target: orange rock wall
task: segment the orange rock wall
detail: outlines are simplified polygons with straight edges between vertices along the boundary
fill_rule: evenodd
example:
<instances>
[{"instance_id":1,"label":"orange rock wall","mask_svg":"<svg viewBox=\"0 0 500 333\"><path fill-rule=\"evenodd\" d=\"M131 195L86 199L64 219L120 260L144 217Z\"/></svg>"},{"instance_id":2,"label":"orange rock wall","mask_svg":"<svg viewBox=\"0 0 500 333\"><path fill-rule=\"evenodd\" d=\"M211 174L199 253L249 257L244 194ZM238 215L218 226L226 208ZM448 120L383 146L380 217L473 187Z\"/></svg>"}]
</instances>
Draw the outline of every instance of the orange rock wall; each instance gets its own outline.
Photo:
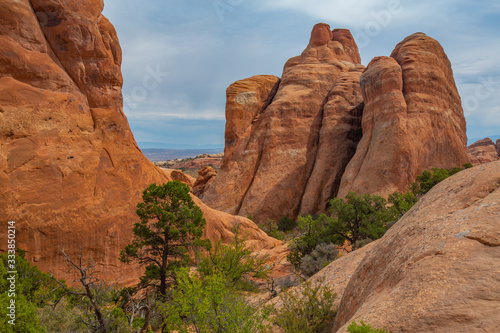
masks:
<instances>
[{"instance_id":1,"label":"orange rock wall","mask_svg":"<svg viewBox=\"0 0 500 333\"><path fill-rule=\"evenodd\" d=\"M171 180L167 173L156 167L143 155L136 144L122 109L121 49L114 28L102 14L103 1L18 0L0 2L0 128L0 225L12 220L17 222L17 247L27 251L27 258L46 271L50 269L59 277L64 277L67 268L59 251L63 248L71 255L75 255L81 246L88 257L92 256L102 272L101 277L126 285L136 279L140 272L136 267L121 264L118 260L119 252L131 240L133 223L139 222L134 212L143 190L152 182L162 183ZM270 248L280 243L262 232L249 220L215 211L198 202L204 212L207 223L205 236L213 240L230 238L233 223L242 224L253 246L257 248ZM2 228L0 250L6 250L6 228Z\"/></svg>"}]
</instances>

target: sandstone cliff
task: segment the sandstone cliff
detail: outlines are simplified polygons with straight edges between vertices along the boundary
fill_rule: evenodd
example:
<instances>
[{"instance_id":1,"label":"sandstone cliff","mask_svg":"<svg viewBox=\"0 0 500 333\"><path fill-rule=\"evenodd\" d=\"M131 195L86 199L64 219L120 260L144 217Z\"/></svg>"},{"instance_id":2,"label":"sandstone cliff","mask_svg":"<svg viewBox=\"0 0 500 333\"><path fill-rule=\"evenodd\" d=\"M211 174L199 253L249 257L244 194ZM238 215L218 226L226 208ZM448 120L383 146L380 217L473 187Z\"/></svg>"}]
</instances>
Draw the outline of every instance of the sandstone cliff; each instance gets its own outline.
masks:
<instances>
[{"instance_id":1,"label":"sandstone cliff","mask_svg":"<svg viewBox=\"0 0 500 333\"><path fill-rule=\"evenodd\" d=\"M169 176L146 159L137 146L122 109L121 49L114 28L102 14L103 0L75 1L19 0L0 2L0 128L0 220L3 226L10 220L17 221L17 247L27 251L27 257L44 270L53 269L57 276L63 277L67 268L58 252L64 247L69 254L73 254L83 247L87 256L92 256L102 271L102 277L121 283L128 283L141 273L133 267L120 264L118 260L119 252L131 239L132 224L136 222L135 207L144 188L152 182L162 183L171 180ZM198 202L204 212L207 223L205 236L213 240L230 238L233 223L241 224L250 238L250 243L257 248L271 248L280 243L261 231L249 220L213 210ZM6 232L4 227L0 232L3 240ZM5 251L6 243L2 242L0 248Z\"/></svg>"},{"instance_id":2,"label":"sandstone cliff","mask_svg":"<svg viewBox=\"0 0 500 333\"><path fill-rule=\"evenodd\" d=\"M260 222L287 216L293 218L300 214L325 212L329 199L336 196L343 197L350 191L386 196L394 191L404 191L425 169L458 167L470 161L466 149L465 120L449 60L438 42L422 33L413 34L397 45L391 56L375 58L366 69L361 65L357 47L349 31L340 29L331 31L327 24L318 24L313 28L309 45L300 56L292 58L285 64L282 78L259 76L236 82L228 88L226 110L226 142L225 155L220 172L202 198L208 205L227 212L244 216L251 215Z\"/></svg>"},{"instance_id":3,"label":"sandstone cliff","mask_svg":"<svg viewBox=\"0 0 500 333\"><path fill-rule=\"evenodd\" d=\"M467 147L467 151L470 158L471 162L474 166L495 161L500 160L500 147L498 146L499 140L496 146L490 138L486 138L478 141L471 145Z\"/></svg>"}]
</instances>

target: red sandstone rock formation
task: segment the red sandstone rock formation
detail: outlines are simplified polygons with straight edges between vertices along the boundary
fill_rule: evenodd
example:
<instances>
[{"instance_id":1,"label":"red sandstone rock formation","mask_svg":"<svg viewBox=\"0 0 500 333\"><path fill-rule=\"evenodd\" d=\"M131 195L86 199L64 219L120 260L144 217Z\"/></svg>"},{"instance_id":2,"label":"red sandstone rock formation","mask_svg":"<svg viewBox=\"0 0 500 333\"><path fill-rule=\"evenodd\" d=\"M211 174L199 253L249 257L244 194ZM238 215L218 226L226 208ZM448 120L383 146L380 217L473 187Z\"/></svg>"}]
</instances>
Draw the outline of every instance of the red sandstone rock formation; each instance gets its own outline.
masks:
<instances>
[{"instance_id":1,"label":"red sandstone rock formation","mask_svg":"<svg viewBox=\"0 0 500 333\"><path fill-rule=\"evenodd\" d=\"M189 175L188 175L179 170L169 169L162 169L167 175L167 176L173 180L178 180L185 184L186 184L192 189L196 181L197 180Z\"/></svg>"},{"instance_id":2,"label":"red sandstone rock formation","mask_svg":"<svg viewBox=\"0 0 500 333\"><path fill-rule=\"evenodd\" d=\"M355 82L360 60L356 45L349 31L340 29L332 31L327 24L317 24L312 31L310 43L301 56L291 58L285 65L279 88L273 98L277 79L257 77L237 82L228 89L228 102L226 108L226 117L230 125L226 127L226 144L225 157L218 176L202 199L209 205L228 212L245 216L251 214L259 221L264 221L270 218L276 220L286 215L294 218L300 211L309 178L314 171L316 157L319 148L318 143L325 134L321 132L324 116L324 107L336 81L342 73L353 72L352 76L340 78L337 94L342 95L342 81ZM346 100L344 109L355 117L359 100L354 93L344 92ZM326 202L316 203L317 199L307 198L305 203L307 207L326 206ZM268 98L252 99L247 111L245 96L261 96L263 90ZM335 182L335 176L325 188L323 192L331 192ZM314 175L320 175L324 170L319 167ZM351 129L346 129L344 134L351 133ZM332 116L333 122L338 121Z\"/></svg>"},{"instance_id":3,"label":"red sandstone rock formation","mask_svg":"<svg viewBox=\"0 0 500 333\"><path fill-rule=\"evenodd\" d=\"M499 156L500 156L500 140L499 138L496 142L496 149Z\"/></svg>"},{"instance_id":4,"label":"red sandstone rock formation","mask_svg":"<svg viewBox=\"0 0 500 333\"><path fill-rule=\"evenodd\" d=\"M474 166L499 160L500 159L498 150L498 144L496 147L491 139L487 138L478 141L473 144L467 147L467 151L469 155L471 162Z\"/></svg>"},{"instance_id":5,"label":"red sandstone rock formation","mask_svg":"<svg viewBox=\"0 0 500 333\"><path fill-rule=\"evenodd\" d=\"M169 176L150 162L138 149L122 109L121 84L121 52L114 28L102 14L103 0L75 1L19 0L0 2L0 128L0 221L2 225L11 220L16 221L18 248L27 250L27 257L44 270L51 269L62 278L67 268L58 252L64 247L70 255L78 252L80 247L102 267L103 277L126 285L141 273L134 267L120 264L118 258L120 250L131 240L133 223L137 222L135 207L144 188L152 182L162 183L171 180ZM231 238L232 223L240 223L255 248L272 248L280 243L261 231L249 220L210 209L196 199L204 212L207 223L205 236L214 240ZM6 232L4 227L0 232L3 240ZM5 251L6 243L2 242L0 248Z\"/></svg>"},{"instance_id":6,"label":"red sandstone rock formation","mask_svg":"<svg viewBox=\"0 0 500 333\"><path fill-rule=\"evenodd\" d=\"M328 100L324 107L323 119L318 144L318 150L315 158L313 170L308 180L303 196L299 214L307 214L327 211L327 202L338 194L341 178L347 165L354 155L359 141L362 135L361 120L364 105L359 82L365 66L359 65L352 68L349 72L343 73L338 77L328 96Z\"/></svg>"},{"instance_id":7,"label":"red sandstone rock formation","mask_svg":"<svg viewBox=\"0 0 500 333\"><path fill-rule=\"evenodd\" d=\"M332 332L347 332L348 323L361 320L378 328L384 328L390 332L498 332L500 328L500 282L498 278L500 237L500 162L491 162L463 171L437 185L425 196L368 251L353 274L343 295Z\"/></svg>"},{"instance_id":8,"label":"red sandstone rock formation","mask_svg":"<svg viewBox=\"0 0 500 333\"><path fill-rule=\"evenodd\" d=\"M440 44L435 40L422 33L417 33L408 37L397 45L391 56L375 58L369 65L361 79L365 105L363 116L363 137L357 148L356 154L348 166L342 179L338 196L345 196L350 190L360 194L368 193L386 196L394 191L405 191L410 183L423 171L434 167L443 168L459 167L469 161L466 149L466 127L460 98L456 88L450 63Z\"/></svg>"},{"instance_id":9,"label":"red sandstone rock formation","mask_svg":"<svg viewBox=\"0 0 500 333\"><path fill-rule=\"evenodd\" d=\"M204 193L212 183L217 174L217 171L213 168L209 166L207 166L203 168L198 172L198 177L195 182L192 191L193 194L199 197Z\"/></svg>"},{"instance_id":10,"label":"red sandstone rock formation","mask_svg":"<svg viewBox=\"0 0 500 333\"><path fill-rule=\"evenodd\" d=\"M354 40L347 30L330 30L326 24L318 24L313 29L309 45L301 56L291 58L285 65L282 78L275 96L272 82L258 77L236 82L229 89L226 114L229 124L226 128L226 154L219 174L203 198L204 202L219 209L244 216L251 215L259 222L269 219L277 220L285 215L294 218L299 214L324 212L330 199L336 196L343 197L350 191L386 196L394 191L405 191L421 172L434 167L449 168L461 166L469 161L466 150L465 121L449 60L438 42L422 33L413 34L399 44L390 57L376 57L364 72ZM269 98L258 98L248 107L243 103L235 103L235 96L262 96L262 90Z\"/></svg>"}]
</instances>

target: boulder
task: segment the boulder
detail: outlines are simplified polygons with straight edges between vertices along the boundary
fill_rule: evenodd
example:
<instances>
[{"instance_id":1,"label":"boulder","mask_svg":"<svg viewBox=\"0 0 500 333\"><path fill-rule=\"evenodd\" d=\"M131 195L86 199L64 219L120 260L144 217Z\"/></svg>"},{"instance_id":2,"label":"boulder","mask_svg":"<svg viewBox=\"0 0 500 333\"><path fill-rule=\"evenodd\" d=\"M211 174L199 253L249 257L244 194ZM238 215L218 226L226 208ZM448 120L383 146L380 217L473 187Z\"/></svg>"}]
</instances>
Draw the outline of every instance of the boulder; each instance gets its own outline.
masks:
<instances>
[{"instance_id":1,"label":"boulder","mask_svg":"<svg viewBox=\"0 0 500 333\"><path fill-rule=\"evenodd\" d=\"M496 332L500 330L500 281L497 276L500 269L500 160L465 170L447 179L436 186L425 196L368 251L353 274L343 295L332 332L347 332L347 326L353 321L362 321L378 328L383 328L392 333L405 332Z\"/></svg>"},{"instance_id":2,"label":"boulder","mask_svg":"<svg viewBox=\"0 0 500 333\"><path fill-rule=\"evenodd\" d=\"M207 166L203 168L198 172L198 177L195 182L192 191L193 194L199 197L201 197L205 190L209 189L208 188L212 183L217 174L217 171L213 168L209 166Z\"/></svg>"}]
</instances>

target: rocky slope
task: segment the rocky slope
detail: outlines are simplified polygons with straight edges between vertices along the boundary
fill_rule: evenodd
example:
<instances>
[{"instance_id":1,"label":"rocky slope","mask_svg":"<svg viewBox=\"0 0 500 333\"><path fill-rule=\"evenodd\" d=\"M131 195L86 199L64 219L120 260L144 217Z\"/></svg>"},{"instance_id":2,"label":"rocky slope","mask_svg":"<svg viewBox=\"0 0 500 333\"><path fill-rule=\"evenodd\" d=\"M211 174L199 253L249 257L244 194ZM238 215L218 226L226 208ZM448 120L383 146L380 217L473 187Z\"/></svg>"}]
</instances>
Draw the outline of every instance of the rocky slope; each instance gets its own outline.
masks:
<instances>
[{"instance_id":1,"label":"rocky slope","mask_svg":"<svg viewBox=\"0 0 500 333\"><path fill-rule=\"evenodd\" d=\"M285 215L294 218L300 214L325 212L329 199L336 196L344 196L350 191L376 194L385 196L396 190L405 191L421 172L434 167L447 168L457 167L469 162L466 147L465 120L449 60L438 42L422 33L413 34L397 45L390 57L375 58L366 69L361 65L357 47L349 31L340 29L331 30L327 24L318 24L313 29L309 44L301 56L292 58L285 64L282 78L259 76L236 82L228 88L226 110L226 140L225 157L218 176L202 198L207 204L221 210L244 216L251 214L257 221L277 220Z\"/></svg>"},{"instance_id":2,"label":"rocky slope","mask_svg":"<svg viewBox=\"0 0 500 333\"><path fill-rule=\"evenodd\" d=\"M380 239L333 262L308 280L314 285L327 285L338 294L334 305L339 310L331 333L347 332L347 327L352 321L369 323L372 327L383 328L392 333L407 332L494 332L500 331L500 282L498 275L500 266L500 160L460 172L437 185L424 197ZM291 290L295 293L301 293L304 287L300 285ZM270 301L280 307L281 302L278 296Z\"/></svg>"},{"instance_id":3,"label":"rocky slope","mask_svg":"<svg viewBox=\"0 0 500 333\"><path fill-rule=\"evenodd\" d=\"M86 255L91 256L102 269L102 277L123 284L138 276L138 271L133 267L120 264L118 260L119 252L131 239L132 224L136 222L135 207L144 188L152 182L162 183L171 179L166 173L152 164L137 147L122 109L121 49L114 28L102 14L103 0L75 1L19 0L0 2L0 128L0 220L3 226L10 220L17 221L17 247L27 251L27 257L44 270L53 269L56 275L62 277L67 269L59 252L63 247L72 256L83 246ZM205 236L213 240L230 238L233 223L241 224L250 238L250 243L257 248L272 248L280 243L261 231L249 220L213 210L196 200L204 212L207 223ZM4 227L0 232L3 240L6 232ZM6 243L2 242L0 249L5 251Z\"/></svg>"},{"instance_id":4,"label":"rocky slope","mask_svg":"<svg viewBox=\"0 0 500 333\"><path fill-rule=\"evenodd\" d=\"M407 332L500 332L500 281L497 276L500 269L500 162L492 162L461 172L439 184L424 197L367 252L352 276L343 295L333 332L347 332L347 325L354 320L362 320L375 327L384 328L392 333Z\"/></svg>"},{"instance_id":5,"label":"rocky slope","mask_svg":"<svg viewBox=\"0 0 500 333\"><path fill-rule=\"evenodd\" d=\"M495 161L500 160L500 148L498 145L500 142L498 139L496 146L492 139L487 138L478 141L471 145L467 147L467 151L469 155L472 165L478 165Z\"/></svg>"}]
</instances>

